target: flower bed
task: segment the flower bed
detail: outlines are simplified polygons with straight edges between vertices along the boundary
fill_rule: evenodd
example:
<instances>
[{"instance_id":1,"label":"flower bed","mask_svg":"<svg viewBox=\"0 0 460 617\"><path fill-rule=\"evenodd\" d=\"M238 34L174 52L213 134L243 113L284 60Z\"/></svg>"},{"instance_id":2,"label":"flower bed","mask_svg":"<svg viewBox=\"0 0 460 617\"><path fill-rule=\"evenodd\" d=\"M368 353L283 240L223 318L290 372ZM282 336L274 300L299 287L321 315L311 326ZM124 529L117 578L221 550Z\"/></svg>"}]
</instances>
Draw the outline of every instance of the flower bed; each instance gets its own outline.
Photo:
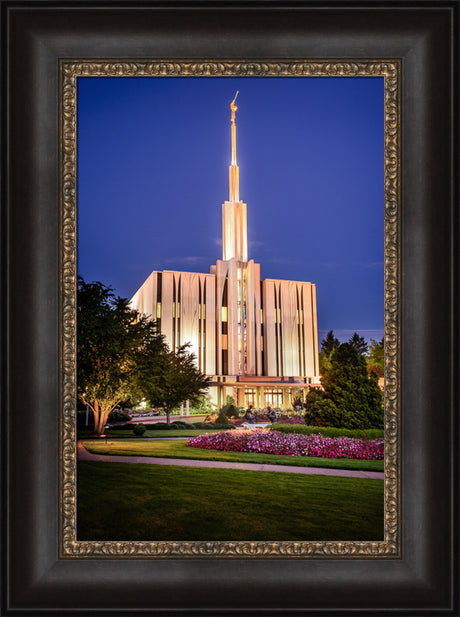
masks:
<instances>
[{"instance_id":1,"label":"flower bed","mask_svg":"<svg viewBox=\"0 0 460 617\"><path fill-rule=\"evenodd\" d=\"M294 416L282 416L276 420L277 423L282 424L305 424L305 420L302 416L296 415Z\"/></svg>"},{"instance_id":2,"label":"flower bed","mask_svg":"<svg viewBox=\"0 0 460 617\"><path fill-rule=\"evenodd\" d=\"M304 435L292 433L288 434L262 429L251 429L247 430L229 431L217 433L200 435L191 439L187 442L188 446L205 449L272 454L329 458L342 458L368 460L384 459L384 443L382 439L375 440L359 439L347 437L324 437L320 434Z\"/></svg>"}]
</instances>

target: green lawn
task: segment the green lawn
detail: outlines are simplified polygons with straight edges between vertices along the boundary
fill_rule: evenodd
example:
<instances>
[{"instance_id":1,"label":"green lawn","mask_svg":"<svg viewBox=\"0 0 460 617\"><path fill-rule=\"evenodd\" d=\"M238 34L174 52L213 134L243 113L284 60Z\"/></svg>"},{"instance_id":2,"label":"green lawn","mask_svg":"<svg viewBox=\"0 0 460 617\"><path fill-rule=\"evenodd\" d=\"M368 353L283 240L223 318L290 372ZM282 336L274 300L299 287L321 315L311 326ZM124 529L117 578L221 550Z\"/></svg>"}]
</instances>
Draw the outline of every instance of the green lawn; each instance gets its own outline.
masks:
<instances>
[{"instance_id":1,"label":"green lawn","mask_svg":"<svg viewBox=\"0 0 460 617\"><path fill-rule=\"evenodd\" d=\"M164 439L154 440L108 440L106 445L104 438L99 441L95 440L83 440L83 445L91 452L98 454L147 456L209 460L288 465L316 467L323 467L339 469L351 469L371 471L383 471L385 463L381 460L372 461L347 459L326 459L315 457L307 457L239 452L229 452L213 450L200 449L186 446L186 440L168 440Z\"/></svg>"},{"instance_id":2,"label":"green lawn","mask_svg":"<svg viewBox=\"0 0 460 617\"><path fill-rule=\"evenodd\" d=\"M120 463L78 462L78 539L82 540L237 541L259 540L288 541L350 540L375 541L383 539L383 481L375 480L219 469L205 469Z\"/></svg>"}]
</instances>

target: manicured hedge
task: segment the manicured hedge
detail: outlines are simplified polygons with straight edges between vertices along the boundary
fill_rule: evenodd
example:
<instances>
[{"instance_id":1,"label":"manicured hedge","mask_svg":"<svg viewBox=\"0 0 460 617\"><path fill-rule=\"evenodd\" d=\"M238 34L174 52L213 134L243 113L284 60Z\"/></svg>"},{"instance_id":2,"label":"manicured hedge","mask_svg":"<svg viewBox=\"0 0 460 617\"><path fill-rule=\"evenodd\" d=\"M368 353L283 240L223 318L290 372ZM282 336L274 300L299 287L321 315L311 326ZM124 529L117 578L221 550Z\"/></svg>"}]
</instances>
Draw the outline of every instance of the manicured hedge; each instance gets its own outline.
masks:
<instances>
[{"instance_id":1,"label":"manicured hedge","mask_svg":"<svg viewBox=\"0 0 460 617\"><path fill-rule=\"evenodd\" d=\"M349 429L330 427L309 426L298 424L283 424L277 423L270 426L270 430L285 433L296 433L305 435L320 434L326 437L339 437L341 436L355 438L380 439L384 438L384 430L372 428L366 429Z\"/></svg>"},{"instance_id":2,"label":"manicured hedge","mask_svg":"<svg viewBox=\"0 0 460 617\"><path fill-rule=\"evenodd\" d=\"M163 429L169 430L167 429L172 427L167 425L166 422L156 422L154 423L149 423L148 425L148 429L149 431L156 430L165 430Z\"/></svg>"},{"instance_id":3,"label":"manicured hedge","mask_svg":"<svg viewBox=\"0 0 460 617\"><path fill-rule=\"evenodd\" d=\"M148 423L146 427L148 431L165 430L192 430L196 429L213 431L214 430L230 430L235 428L232 424L219 424L199 422L194 423L179 421L174 421L169 425L164 422ZM118 429L130 429L136 424L126 424L113 426L109 430Z\"/></svg>"}]
</instances>

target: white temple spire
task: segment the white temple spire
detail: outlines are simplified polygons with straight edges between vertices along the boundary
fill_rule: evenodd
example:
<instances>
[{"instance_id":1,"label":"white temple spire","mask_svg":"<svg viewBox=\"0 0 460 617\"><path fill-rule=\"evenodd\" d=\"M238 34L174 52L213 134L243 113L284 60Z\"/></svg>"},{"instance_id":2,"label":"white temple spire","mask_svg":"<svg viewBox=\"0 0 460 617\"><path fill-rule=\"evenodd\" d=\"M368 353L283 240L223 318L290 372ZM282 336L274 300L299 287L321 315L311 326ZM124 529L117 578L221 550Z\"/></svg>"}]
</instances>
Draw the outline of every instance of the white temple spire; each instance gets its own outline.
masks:
<instances>
[{"instance_id":1,"label":"white temple spire","mask_svg":"<svg viewBox=\"0 0 460 617\"><path fill-rule=\"evenodd\" d=\"M231 111L231 137L232 155L231 164L229 168L229 202L239 202L239 170L236 159L236 128L235 117L237 109L235 102L238 95L238 90L230 105Z\"/></svg>"},{"instance_id":2,"label":"white temple spire","mask_svg":"<svg viewBox=\"0 0 460 617\"><path fill-rule=\"evenodd\" d=\"M246 204L240 201L239 192L239 170L236 160L236 132L235 115L237 108L235 103L238 91L230 105L231 111L231 129L232 161L229 167L229 200L223 203L222 210L223 248L223 260L227 261L234 258L241 262L247 262L248 257L247 250L247 227Z\"/></svg>"}]
</instances>

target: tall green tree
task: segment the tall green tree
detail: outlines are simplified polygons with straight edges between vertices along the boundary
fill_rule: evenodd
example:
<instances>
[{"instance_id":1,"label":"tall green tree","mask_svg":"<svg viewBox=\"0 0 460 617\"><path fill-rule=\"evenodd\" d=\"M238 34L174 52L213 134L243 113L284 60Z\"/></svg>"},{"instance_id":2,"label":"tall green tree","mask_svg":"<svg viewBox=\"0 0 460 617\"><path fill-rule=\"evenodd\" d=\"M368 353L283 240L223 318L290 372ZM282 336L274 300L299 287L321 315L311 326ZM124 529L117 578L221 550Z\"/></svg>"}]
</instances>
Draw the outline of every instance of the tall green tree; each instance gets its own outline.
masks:
<instances>
[{"instance_id":1,"label":"tall green tree","mask_svg":"<svg viewBox=\"0 0 460 617\"><path fill-rule=\"evenodd\" d=\"M365 357L359 353L355 347L349 343L344 343L338 347L330 357L330 368L325 370L321 380L322 390L316 390L307 396L307 410L310 416L317 419L318 423L345 428L379 428L383 426L383 399L375 372L368 376L366 361Z\"/></svg>"},{"instance_id":2,"label":"tall green tree","mask_svg":"<svg viewBox=\"0 0 460 617\"><path fill-rule=\"evenodd\" d=\"M147 354L144 362L140 363L137 378L141 390L145 399L150 405L163 408L167 416L167 424L170 424L171 411L188 398L192 403L198 401L205 393L209 385L209 379L196 368L195 355L189 352L189 344L184 344L176 351L169 351L157 359Z\"/></svg>"},{"instance_id":3,"label":"tall green tree","mask_svg":"<svg viewBox=\"0 0 460 617\"><path fill-rule=\"evenodd\" d=\"M148 355L153 366L153 357L158 362L160 357L168 351L163 336L159 333L155 322L131 309L127 299L115 296L112 289L99 282L87 283L79 276L77 294L77 390L79 398L92 409L94 416L95 433L103 434L109 413L122 401L142 394L136 375L139 366Z\"/></svg>"},{"instance_id":4,"label":"tall green tree","mask_svg":"<svg viewBox=\"0 0 460 617\"><path fill-rule=\"evenodd\" d=\"M128 400L136 402L143 399L155 406L162 407L166 412L169 425L171 410L187 399L193 402L204 394L209 384L208 379L197 369L194 356L189 351L188 345L183 345L176 353L170 350L158 329L157 322L131 309L127 299L115 296L112 289L99 282L87 283L79 276L77 296L77 385L79 398L93 410L96 433L102 434L109 414L122 401Z\"/></svg>"},{"instance_id":5,"label":"tall green tree","mask_svg":"<svg viewBox=\"0 0 460 617\"><path fill-rule=\"evenodd\" d=\"M333 330L330 330L322 341L321 344L321 351L319 355L319 367L320 373L322 376L324 372L330 368L331 357L335 350L339 347L340 343L338 339L334 335Z\"/></svg>"},{"instance_id":6,"label":"tall green tree","mask_svg":"<svg viewBox=\"0 0 460 617\"><path fill-rule=\"evenodd\" d=\"M334 336L333 330L330 330L322 341L321 346L321 351L324 352L328 357L332 353L334 349L338 348L340 344L339 340Z\"/></svg>"},{"instance_id":7,"label":"tall green tree","mask_svg":"<svg viewBox=\"0 0 460 617\"><path fill-rule=\"evenodd\" d=\"M363 356L367 354L368 350L368 345L364 337L360 336L355 332L352 337L348 340L348 344L352 346L358 353Z\"/></svg>"}]
</instances>

